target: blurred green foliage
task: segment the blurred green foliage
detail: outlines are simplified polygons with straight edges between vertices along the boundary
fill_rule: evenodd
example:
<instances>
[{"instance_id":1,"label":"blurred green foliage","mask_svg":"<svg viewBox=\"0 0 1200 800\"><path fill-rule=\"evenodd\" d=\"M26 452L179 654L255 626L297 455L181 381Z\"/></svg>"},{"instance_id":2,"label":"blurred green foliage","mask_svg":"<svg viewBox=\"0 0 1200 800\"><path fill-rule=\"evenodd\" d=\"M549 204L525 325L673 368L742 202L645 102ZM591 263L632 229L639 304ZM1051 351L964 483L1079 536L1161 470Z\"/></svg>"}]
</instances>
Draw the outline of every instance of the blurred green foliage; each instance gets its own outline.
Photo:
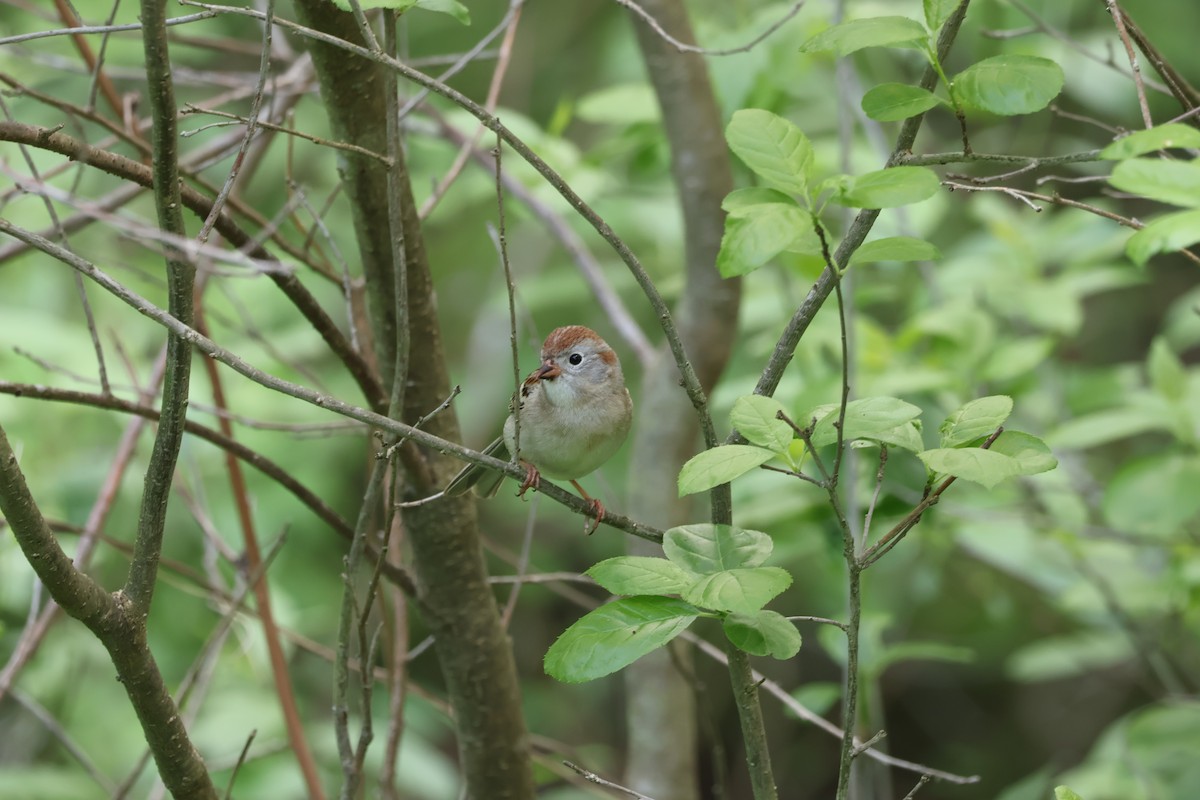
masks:
<instances>
[{"instance_id":1,"label":"blurred green foliage","mask_svg":"<svg viewBox=\"0 0 1200 800\"><path fill-rule=\"evenodd\" d=\"M1079 210L1046 206L1039 212L995 193L941 192L919 205L882 214L872 236L927 239L944 255L940 261L856 263L848 277L855 396L897 395L922 408L926 447L945 416L976 396L1012 395L1015 427L1045 436L1062 465L1056 472L986 490L961 483L866 577L864 603L865 729L886 729L891 753L943 770L984 776L978 786L929 785L921 798L1034 800L1064 782L1088 800L1188 800L1198 795L1200 616L1200 321L1196 266L1163 254L1136 268L1124 254L1129 231ZM625 14L615 3L538 3L526 9L499 112L630 243L668 298L680 290L682 237L666 147ZM816 172L860 174L881 168L897 123L863 123L858 101L873 85L915 81L924 63L917 51L863 50L842 63L798 48L832 22L832 3L814 3L754 50L708 61L727 118L743 107L768 109L793 121L811 141ZM511 380L504 281L486 227L497 218L490 172L470 164L425 225L466 443L488 442L502 423ZM341 594L342 541L276 484L247 469L261 539L288 536L270 574L277 620L288 632L292 671L306 726L330 786L337 780L328 656ZM225 610L206 584L235 585L239 575L204 534L205 526L235 555L242 549L221 452L189 439L181 458L149 635L169 685L178 686ZM1142 127L1132 81L1120 74L1123 52L1101 2L1033 4L976 0L946 64L952 75L989 56L1033 55L1057 61L1066 77L1059 108L1122 130ZM241 797L302 797L303 787L288 750L256 619L243 615L233 624L191 730L222 786L250 731L259 732L237 785ZM583 613L551 584L523 587L511 626L530 728L555 750L614 776L621 768L620 680L565 687L544 676L541 659L554 638ZM30 252L0 264L0 379L98 391L95 357L68 269ZM75 623L59 622L15 684L49 711L113 784L125 777L145 747L136 720L100 646ZM0 395L0 416L46 517L77 527L84 524L128 419L93 409ZM239 440L281 463L346 517L353 520L374 446L354 427L311 432L298 426L336 422L319 410L232 377L225 381ZM845 605L839 540L820 491L755 471L733 484L737 525L772 532L775 556L796 578L773 608L837 618ZM239 268L222 266L204 296L215 339L262 369L359 403L354 385L270 283ZM561 248L521 203L507 199L508 246L517 281L523 367L533 364L539 335L564 322L593 325L625 356L636 403L638 375ZM785 253L747 278L736 354L712 402L720 422L752 387L779 333L822 265L812 253ZM482 509L495 574L511 573L529 514L537 515L530 571L579 571L624 551L621 536L608 529L584 540L574 518L545 502L519 503L506 491ZM110 797L40 722L11 696L0 703L0 795L24 799ZM398 774L405 797L439 800L458 796L451 727L443 712L434 653L413 659ZM252 82L261 31L245 18L220 16L175 30L180 101L209 103L223 77ZM70 237L73 248L157 303L164 303L161 257L125 229L154 219L144 196ZM314 208L336 191L337 153L304 141L276 139L241 195L269 219L282 210L294 181ZM1104 147L1113 133L1075 117L1046 113L969 121L974 150L1040 156ZM767 703L778 781L788 798L828 797L836 762L835 740ZM126 397L148 380L162 330L88 286L114 390ZM776 397L796 415L839 398L839 333L831 300L805 336ZM90 89L67 37L0 45L0 70L51 96L84 104ZM822 711L845 654L838 632L801 629L806 644L793 661L755 665ZM117 495L91 572L109 588L123 580L150 439L145 432ZM1193 53L1200 6L1129 1L1124 7L1177 69L1200 85ZM713 48L742 45L782 15L785 4L704 0L690 4L700 41ZM46 603L11 537L0 537L0 659L11 657L33 603ZM413 13L406 24L411 59L465 51L504 11L496 4L473 9L470 29L442 14ZM621 264L517 158L505 153L504 167L583 235L611 282L648 331L655 319ZM431 115L411 116L409 158L420 205L455 157ZM872 528L885 531L918 501L926 472L915 455L894 449ZM703 704L738 774L736 730L719 668L700 663ZM106 66L122 92L142 92L140 43L135 32L109 38ZM925 120L916 152L951 152L960 146L957 121L940 106ZM5 219L35 230L49 223L41 199L12 192L0 201ZM874 451L852 453L851 507L862 515L874 489ZM348 207L335 196L324 220L353 274L357 263ZM96 170L79 169L55 181L79 198L98 198L120 184ZM53 127L65 115L25 95L3 98L13 120ZM1160 208L1098 195L1093 184L1055 181L1055 190L1130 215ZM627 451L587 481L620 510ZM848 16L923 15L920 2L847 2ZM0 8L4 35L56 26L15 3ZM294 109L297 130L328 136L318 97L310 90ZM494 63L482 59L454 78L454 86L482 98ZM189 150L227 134L202 115L183 118ZM338 285L306 272L300 277L344 324ZM214 426L208 381L195 371L191 416ZM1150 111L1160 123L1179 113L1170 98L1151 92ZM1061 166L1059 178L1105 175L1108 163ZM434 98L447 124L471 136L471 120ZM238 39L243 51L213 52L199 37ZM39 173L49 175L64 159L30 149ZM26 171L16 147L1 145L6 173ZM104 131L70 122L66 132L104 144ZM903 796L912 782L900 772L879 796ZM229 170L228 158L202 171L216 185ZM387 725L386 694L374 695L377 728ZM585 792L557 787L546 797L585 797ZM154 779L143 772L134 793L146 794ZM117 22L133 21L134 6L122 4ZM838 137L842 119L855 125L850 139ZM1062 36L1027 29L1039 20ZM826 215L836 237L845 218ZM1011 179L1030 188L1040 173ZM414 618L413 646L426 634ZM245 114L248 99L224 107Z\"/></svg>"}]
</instances>

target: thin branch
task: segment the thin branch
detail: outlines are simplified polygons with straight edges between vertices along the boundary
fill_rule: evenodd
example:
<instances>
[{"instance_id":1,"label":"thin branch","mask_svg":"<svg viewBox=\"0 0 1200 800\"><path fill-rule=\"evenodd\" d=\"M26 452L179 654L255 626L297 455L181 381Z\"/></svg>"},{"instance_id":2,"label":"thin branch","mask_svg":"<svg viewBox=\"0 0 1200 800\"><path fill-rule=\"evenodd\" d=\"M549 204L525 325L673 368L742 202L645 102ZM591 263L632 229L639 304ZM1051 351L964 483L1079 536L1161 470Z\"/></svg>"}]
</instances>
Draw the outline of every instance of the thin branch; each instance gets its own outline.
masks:
<instances>
[{"instance_id":1,"label":"thin branch","mask_svg":"<svg viewBox=\"0 0 1200 800\"><path fill-rule=\"evenodd\" d=\"M618 4L628 9L641 19L661 38L677 50L684 53L694 53L709 56L725 56L748 52L777 31L800 11L806 0L797 0L781 17L748 43L736 47L720 49L705 48L684 42L672 36L647 12L632 0L613 0Z\"/></svg>"},{"instance_id":2,"label":"thin branch","mask_svg":"<svg viewBox=\"0 0 1200 800\"><path fill-rule=\"evenodd\" d=\"M389 166L392 160L387 156L356 145L317 136L285 126L263 121L255 121L253 117L246 117L233 113L201 107L187 102L180 111L181 116L193 114L203 114L230 120L248 126L252 124L262 129L305 140L322 147L357 153L376 160L385 166ZM185 131L181 135L186 138L198 131Z\"/></svg>"},{"instance_id":3,"label":"thin branch","mask_svg":"<svg viewBox=\"0 0 1200 800\"><path fill-rule=\"evenodd\" d=\"M616 790L629 797L635 798L635 800L651 800L653 799L636 791L607 780L584 768L579 766L568 760L563 760L562 764L590 782L609 788Z\"/></svg>"},{"instance_id":4,"label":"thin branch","mask_svg":"<svg viewBox=\"0 0 1200 800\"><path fill-rule=\"evenodd\" d=\"M942 494L957 480L956 476L949 476L915 506L911 511L875 544L865 550L858 559L858 563L863 570L875 563L893 547L920 522L923 513L938 502ZM980 445L980 449L989 449L1003 431L1003 427L999 427Z\"/></svg>"},{"instance_id":5,"label":"thin branch","mask_svg":"<svg viewBox=\"0 0 1200 800\"><path fill-rule=\"evenodd\" d=\"M845 623L829 618L817 616L800 615L786 616L789 621L806 621L829 625L833 626L845 631L847 627Z\"/></svg>"},{"instance_id":6,"label":"thin branch","mask_svg":"<svg viewBox=\"0 0 1200 800\"><path fill-rule=\"evenodd\" d=\"M497 228L488 227L500 260L504 277L509 316L509 337L513 387L511 410L513 422L513 441L510 459L514 465L520 466L521 440L521 413L524 403L520 401L522 386L522 376L520 367L515 283L507 248L507 234L503 182L504 172L502 166L503 142L498 134L491 152L494 166L494 181L497 215Z\"/></svg>"},{"instance_id":7,"label":"thin branch","mask_svg":"<svg viewBox=\"0 0 1200 800\"><path fill-rule=\"evenodd\" d=\"M250 732L245 743L231 772L224 796L226 800L232 800L232 792L240 769L245 762L251 746L257 734L257 728Z\"/></svg>"},{"instance_id":8,"label":"thin branch","mask_svg":"<svg viewBox=\"0 0 1200 800\"><path fill-rule=\"evenodd\" d=\"M755 670L752 677L756 685L778 700L786 708L803 720L838 738L842 737L843 731L838 726L812 711L794 698L787 689ZM863 754L881 763L959 785L973 784L980 781L980 775L965 776L940 770L889 755L873 749L869 749ZM700 652L722 664L727 664L726 654L716 645L701 638L686 630L681 637L696 646ZM857 738L855 744L862 743Z\"/></svg>"},{"instance_id":9,"label":"thin branch","mask_svg":"<svg viewBox=\"0 0 1200 800\"><path fill-rule=\"evenodd\" d=\"M76 37L83 34L106 34L118 32L143 31L143 23L129 23L117 25L77 26L59 29L41 31L0 38L0 47L7 45L46 38L65 36ZM219 16L215 10L208 10L179 17L167 18L163 24L167 26L184 25Z\"/></svg>"},{"instance_id":10,"label":"thin branch","mask_svg":"<svg viewBox=\"0 0 1200 800\"><path fill-rule=\"evenodd\" d=\"M366 611L358 611L355 582L372 519L377 510L383 482L388 470L388 462L379 459L374 465L362 502L353 540L348 554L345 558L342 576L344 587L337 634L336 658L334 664L333 714L337 746L343 775L341 798L353 798L362 777L350 739L348 716L349 665L353 628ZM366 649L360 641L360 663L365 664Z\"/></svg>"},{"instance_id":11,"label":"thin branch","mask_svg":"<svg viewBox=\"0 0 1200 800\"><path fill-rule=\"evenodd\" d=\"M1042 211L1033 201L1038 201L1083 210L1135 230L1142 230L1146 224L1134 218L1125 217L1094 205L1064 197L1058 194L1048 195L1010 187L980 186L945 180L941 183L952 190L999 192L1017 200L1035 211ZM1200 266L1200 255L1184 247L1176 252Z\"/></svg>"},{"instance_id":12,"label":"thin branch","mask_svg":"<svg viewBox=\"0 0 1200 800\"><path fill-rule=\"evenodd\" d=\"M1153 120L1149 108L1139 62L1125 25L1122 11L1116 0L1105 0L1105 4L1117 30L1131 67L1135 88L1145 128L1153 128Z\"/></svg>"}]
</instances>

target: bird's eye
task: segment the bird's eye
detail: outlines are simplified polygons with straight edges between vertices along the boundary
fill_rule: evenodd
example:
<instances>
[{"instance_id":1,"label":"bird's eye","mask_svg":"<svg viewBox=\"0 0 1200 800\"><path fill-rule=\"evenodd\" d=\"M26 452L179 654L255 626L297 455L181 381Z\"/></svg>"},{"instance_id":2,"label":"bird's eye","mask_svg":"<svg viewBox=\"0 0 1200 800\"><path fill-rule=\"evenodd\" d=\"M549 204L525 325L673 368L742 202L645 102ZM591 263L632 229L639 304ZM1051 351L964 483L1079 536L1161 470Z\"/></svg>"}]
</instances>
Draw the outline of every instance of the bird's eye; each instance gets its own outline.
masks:
<instances>
[{"instance_id":1,"label":"bird's eye","mask_svg":"<svg viewBox=\"0 0 1200 800\"><path fill-rule=\"evenodd\" d=\"M580 353L572 353L569 358L569 363L573 365L577 365L581 363L583 359Z\"/></svg>"}]
</instances>

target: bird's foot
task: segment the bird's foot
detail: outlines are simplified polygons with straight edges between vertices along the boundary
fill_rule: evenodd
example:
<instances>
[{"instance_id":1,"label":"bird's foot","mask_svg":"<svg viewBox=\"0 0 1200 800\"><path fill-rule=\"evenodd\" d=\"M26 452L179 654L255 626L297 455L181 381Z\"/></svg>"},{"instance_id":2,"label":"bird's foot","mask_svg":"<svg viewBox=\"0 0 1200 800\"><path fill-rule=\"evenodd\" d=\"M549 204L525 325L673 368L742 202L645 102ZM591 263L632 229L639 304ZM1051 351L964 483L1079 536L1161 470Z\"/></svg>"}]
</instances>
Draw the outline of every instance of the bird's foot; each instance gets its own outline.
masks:
<instances>
[{"instance_id":1,"label":"bird's foot","mask_svg":"<svg viewBox=\"0 0 1200 800\"><path fill-rule=\"evenodd\" d=\"M526 475L520 486L517 496L523 498L526 491L531 488L535 490L539 489L541 477L539 471L533 464L525 463Z\"/></svg>"},{"instance_id":2,"label":"bird's foot","mask_svg":"<svg viewBox=\"0 0 1200 800\"><path fill-rule=\"evenodd\" d=\"M597 499L591 497L575 480L570 480L571 483L579 493L588 503L588 510L589 519L585 522L584 531L585 535L591 535L600 525L605 515L605 510L603 504Z\"/></svg>"},{"instance_id":3,"label":"bird's foot","mask_svg":"<svg viewBox=\"0 0 1200 800\"><path fill-rule=\"evenodd\" d=\"M588 504L589 508L589 518L585 521L584 530L585 535L591 535L600 525L605 515L605 510L603 505L598 499L590 499Z\"/></svg>"}]
</instances>

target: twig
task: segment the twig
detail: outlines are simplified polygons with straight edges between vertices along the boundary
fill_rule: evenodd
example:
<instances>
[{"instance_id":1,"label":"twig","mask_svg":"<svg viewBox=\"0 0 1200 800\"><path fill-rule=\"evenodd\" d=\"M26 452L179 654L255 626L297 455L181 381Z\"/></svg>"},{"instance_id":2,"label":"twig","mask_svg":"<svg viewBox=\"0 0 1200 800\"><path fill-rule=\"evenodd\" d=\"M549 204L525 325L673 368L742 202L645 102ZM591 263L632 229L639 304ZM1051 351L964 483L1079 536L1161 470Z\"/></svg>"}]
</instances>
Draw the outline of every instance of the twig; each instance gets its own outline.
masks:
<instances>
[{"instance_id":1,"label":"twig","mask_svg":"<svg viewBox=\"0 0 1200 800\"><path fill-rule=\"evenodd\" d=\"M404 145L398 113L399 91L395 74L388 72L383 75L383 88L385 96L385 133L387 152L390 162L387 172L386 188L388 205L387 214L390 237L392 285L392 314L395 326L391 371L392 385L389 397L388 417L401 418L405 415L405 400L409 377L411 341L409 297L409 269L406 224L406 206L412 202L407 169L404 160ZM394 58L397 50L396 14L389 10L383 10L384 51ZM386 331L386 324L375 328L381 332ZM390 506L386 511L389 516L395 512ZM368 273L368 290L372 284ZM371 33L368 25L365 33Z\"/></svg>"},{"instance_id":2,"label":"twig","mask_svg":"<svg viewBox=\"0 0 1200 800\"><path fill-rule=\"evenodd\" d=\"M785 617L790 621L806 621L829 625L833 626L845 631L847 627L845 623L829 618L817 616L801 615L793 615Z\"/></svg>"},{"instance_id":3,"label":"twig","mask_svg":"<svg viewBox=\"0 0 1200 800\"><path fill-rule=\"evenodd\" d=\"M242 140L228 174L209 211L196 238L201 244L206 242L235 184L250 146L257 132L257 124L265 88L271 65L271 49L275 0L267 0L263 27L263 38L258 76L252 97L251 106Z\"/></svg>"},{"instance_id":4,"label":"twig","mask_svg":"<svg viewBox=\"0 0 1200 800\"><path fill-rule=\"evenodd\" d=\"M520 466L521 440L521 412L524 404L521 400L522 378L519 359L518 330L515 296L515 284L507 249L506 218L505 214L502 165L503 143L498 133L491 152L494 166L494 180L497 214L497 228L488 227L500 259L505 282L509 316L509 332L513 386L511 409L513 423L513 441L510 459L514 466Z\"/></svg>"},{"instance_id":5,"label":"twig","mask_svg":"<svg viewBox=\"0 0 1200 800\"><path fill-rule=\"evenodd\" d=\"M392 160L387 156L356 145L321 137L288 127L235 114L223 111L201 107L187 102L180 111L180 115L202 114L224 118L245 125L253 124L262 129L305 140L319 146L356 153L376 160L385 166L389 166ZM180 133L185 138L194 135L195 131L190 130Z\"/></svg>"},{"instance_id":6,"label":"twig","mask_svg":"<svg viewBox=\"0 0 1200 800\"><path fill-rule=\"evenodd\" d=\"M257 729L253 729L250 733L233 767L227 786L225 794L225 800L231 800L234 785L240 769L245 762L250 748L257 734Z\"/></svg>"},{"instance_id":7,"label":"twig","mask_svg":"<svg viewBox=\"0 0 1200 800\"><path fill-rule=\"evenodd\" d=\"M1048 195L1010 187L1000 187L978 186L943 180L942 184L953 190L958 189L970 192L979 191L990 191L999 192L1013 198L1037 211L1042 211L1033 201L1038 201L1083 210L1135 230L1142 230L1146 224L1136 219L1125 217L1094 205L1064 197L1058 194ZM1176 252L1200 266L1200 255L1184 247Z\"/></svg>"},{"instance_id":8,"label":"twig","mask_svg":"<svg viewBox=\"0 0 1200 800\"><path fill-rule=\"evenodd\" d=\"M641 19L661 38L680 52L693 53L709 56L724 56L747 52L769 37L794 17L803 7L805 0L797 0L782 17L770 25L766 30L744 45L722 49L710 49L683 42L667 33L661 25L647 12L632 0L613 0L618 4L628 9Z\"/></svg>"},{"instance_id":9,"label":"twig","mask_svg":"<svg viewBox=\"0 0 1200 800\"><path fill-rule=\"evenodd\" d=\"M628 788L609 781L584 768L579 766L568 760L563 760L562 764L566 766L585 779L595 784L616 790L636 800L653 800L647 796Z\"/></svg>"},{"instance_id":10,"label":"twig","mask_svg":"<svg viewBox=\"0 0 1200 800\"><path fill-rule=\"evenodd\" d=\"M1147 129L1153 127L1153 121L1147 101L1140 65L1126 29L1122 11L1116 0L1105 0L1105 4L1112 18L1118 34L1125 49L1131 68L1137 96L1144 124Z\"/></svg>"},{"instance_id":11,"label":"twig","mask_svg":"<svg viewBox=\"0 0 1200 800\"><path fill-rule=\"evenodd\" d=\"M374 465L362 502L350 550L344 560L343 585L343 597L339 617L334 674L333 706L335 735L343 777L340 796L345 799L353 796L363 777L357 763L350 737L348 716L349 666L353 629L365 614L365 609L359 613L355 586L357 570L362 558L372 517L376 513L384 479L388 469L388 462L379 459ZM366 649L360 640L360 663L366 664Z\"/></svg>"},{"instance_id":12,"label":"twig","mask_svg":"<svg viewBox=\"0 0 1200 800\"><path fill-rule=\"evenodd\" d=\"M6 37L0 37L0 46L10 45L33 40L62 36L68 36L75 37L82 34L106 34L120 32L137 32L143 30L143 23L130 23L117 25L77 26L59 29L40 31ZM166 19L163 24L167 26L184 25L218 16L217 10L206 10L197 13Z\"/></svg>"},{"instance_id":13,"label":"twig","mask_svg":"<svg viewBox=\"0 0 1200 800\"><path fill-rule=\"evenodd\" d=\"M949 476L917 504L909 514L884 535L877 543L868 548L858 559L858 563L863 570L875 563L919 523L924 512L937 503L944 492L957 480L957 476ZM989 449L1004 430L1001 425L980 445L980 449Z\"/></svg>"},{"instance_id":14,"label":"twig","mask_svg":"<svg viewBox=\"0 0 1200 800\"><path fill-rule=\"evenodd\" d=\"M872 497L865 516L862 534L862 543L868 542L871 525L881 492L888 459L888 449L886 444L880 443L879 465L876 474L875 486Z\"/></svg>"},{"instance_id":15,"label":"twig","mask_svg":"<svg viewBox=\"0 0 1200 800\"><path fill-rule=\"evenodd\" d=\"M932 780L931 774L922 774L915 786L904 796L903 800L913 800L919 790Z\"/></svg>"},{"instance_id":16,"label":"twig","mask_svg":"<svg viewBox=\"0 0 1200 800\"><path fill-rule=\"evenodd\" d=\"M801 719L814 725L829 734L840 738L844 733L838 726L813 712L794 698L789 691L774 681L767 678L757 671L753 671L752 677L756 685L777 699L785 707L794 713ZM960 785L977 783L981 778L977 775L965 776L939 770L924 765L898 758L873 749L865 750L864 755L884 764ZM686 631L680 636L695 646L707 656L721 663L727 663L726 654L717 646L697 636L690 631Z\"/></svg>"},{"instance_id":17,"label":"twig","mask_svg":"<svg viewBox=\"0 0 1200 800\"><path fill-rule=\"evenodd\" d=\"M854 759L873 747L877 743L886 737L886 731L881 730L869 739L859 744L855 745L850 754L850 758Z\"/></svg>"}]
</instances>

